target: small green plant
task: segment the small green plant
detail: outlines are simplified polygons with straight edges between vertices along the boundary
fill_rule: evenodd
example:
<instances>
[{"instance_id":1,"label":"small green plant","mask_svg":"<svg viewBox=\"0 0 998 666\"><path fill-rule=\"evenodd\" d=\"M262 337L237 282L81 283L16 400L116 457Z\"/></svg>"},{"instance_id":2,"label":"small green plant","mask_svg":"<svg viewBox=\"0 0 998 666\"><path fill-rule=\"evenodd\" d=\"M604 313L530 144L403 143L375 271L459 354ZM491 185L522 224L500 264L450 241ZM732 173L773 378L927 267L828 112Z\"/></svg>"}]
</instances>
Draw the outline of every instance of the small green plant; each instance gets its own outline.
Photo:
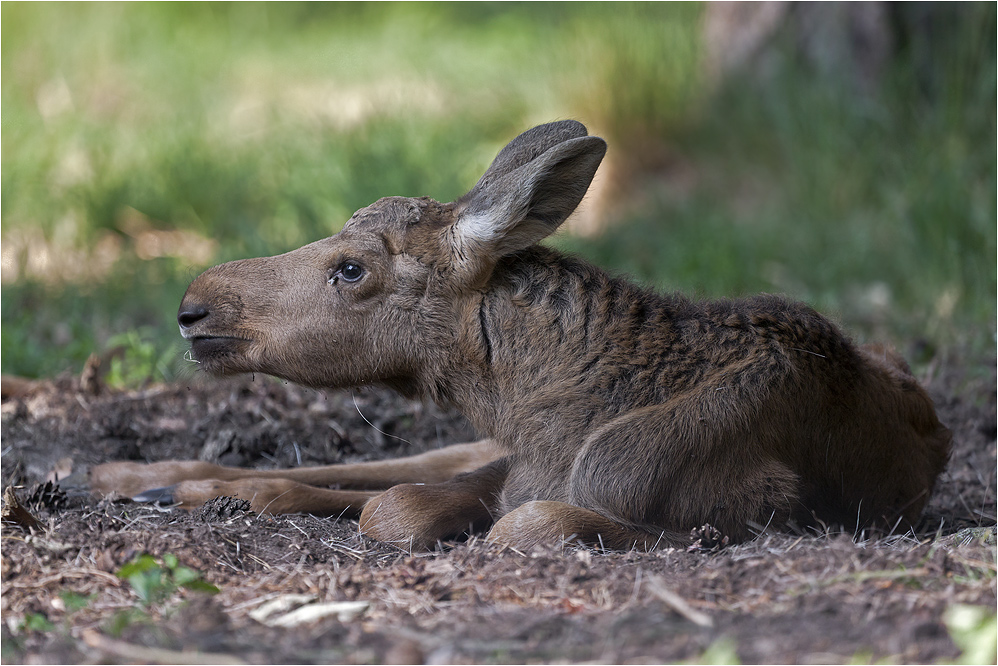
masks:
<instances>
[{"instance_id":1,"label":"small green plant","mask_svg":"<svg viewBox=\"0 0 998 666\"><path fill-rule=\"evenodd\" d=\"M168 553L163 555L161 565L152 555L142 554L123 566L117 573L118 577L127 580L138 596L143 606L147 607L165 601L181 588L212 594L218 593L220 589L203 580L201 572L180 565L177 556Z\"/></svg>"},{"instance_id":2,"label":"small green plant","mask_svg":"<svg viewBox=\"0 0 998 666\"><path fill-rule=\"evenodd\" d=\"M27 613L24 617L20 625L21 631L49 632L55 629L55 625L42 613Z\"/></svg>"},{"instance_id":3,"label":"small green plant","mask_svg":"<svg viewBox=\"0 0 998 666\"><path fill-rule=\"evenodd\" d=\"M58 625L50 620L46 614L38 612L26 613L18 625L18 632L32 632L47 633L57 630L68 632L68 624L63 622ZM95 595L83 595L70 590L64 590L58 594L63 603L67 616L87 606ZM15 657L15 652L9 653L5 651L3 655L3 661L7 662ZM15 651L21 649L17 642L12 646Z\"/></svg>"},{"instance_id":4,"label":"small green plant","mask_svg":"<svg viewBox=\"0 0 998 666\"><path fill-rule=\"evenodd\" d=\"M980 606L955 605L948 608L943 615L943 620L954 642L961 650L961 655L955 663L962 664L976 664L995 663L998 658L998 615L991 609Z\"/></svg>"},{"instance_id":5,"label":"small green plant","mask_svg":"<svg viewBox=\"0 0 998 666\"><path fill-rule=\"evenodd\" d=\"M67 614L71 614L84 608L91 602L95 595L85 595L69 590L63 590L59 595L62 601Z\"/></svg>"},{"instance_id":6,"label":"small green plant","mask_svg":"<svg viewBox=\"0 0 998 666\"><path fill-rule=\"evenodd\" d=\"M113 351L106 380L108 384L114 387L137 387L154 378L169 378L172 374L169 367L169 354L163 354L153 341L155 334L145 329L133 329L111 337L107 346Z\"/></svg>"},{"instance_id":7,"label":"small green plant","mask_svg":"<svg viewBox=\"0 0 998 666\"><path fill-rule=\"evenodd\" d=\"M103 623L104 632L113 637L120 637L127 628L136 625L152 625L153 621L149 614L144 610L136 608L127 608L116 611L111 618Z\"/></svg>"},{"instance_id":8,"label":"small green plant","mask_svg":"<svg viewBox=\"0 0 998 666\"><path fill-rule=\"evenodd\" d=\"M738 665L742 663L737 653L737 646L735 641L730 637L725 636L714 641L704 652L699 659L690 663Z\"/></svg>"}]
</instances>

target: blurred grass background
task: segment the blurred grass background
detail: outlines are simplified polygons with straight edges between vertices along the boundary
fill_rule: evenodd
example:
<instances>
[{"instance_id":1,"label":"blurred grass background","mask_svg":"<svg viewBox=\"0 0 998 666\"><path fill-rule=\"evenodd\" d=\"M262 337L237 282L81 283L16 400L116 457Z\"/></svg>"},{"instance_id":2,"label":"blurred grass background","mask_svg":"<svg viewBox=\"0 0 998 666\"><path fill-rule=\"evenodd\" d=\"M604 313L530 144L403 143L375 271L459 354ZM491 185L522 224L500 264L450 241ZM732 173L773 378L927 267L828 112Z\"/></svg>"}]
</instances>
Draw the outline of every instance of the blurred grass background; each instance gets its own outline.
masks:
<instances>
[{"instance_id":1,"label":"blurred grass background","mask_svg":"<svg viewBox=\"0 0 998 666\"><path fill-rule=\"evenodd\" d=\"M762 291L786 293L829 313L862 340L887 338L920 364L944 354L977 360L994 354L996 290L996 94L995 3L961 4L930 37L897 43L873 90L857 90L854 81L793 57L793 38L754 75L705 76L704 7L698 4L396 3L110 4L2 3L2 371L31 377L78 371L92 351L111 356L111 383L132 384L174 378L184 363L174 315L186 285L204 267L229 259L282 252L335 232L353 211L385 195L429 195L446 202L468 190L505 142L533 124L574 117L610 141L610 153L578 221L550 242L658 287L712 298Z\"/></svg>"}]
</instances>

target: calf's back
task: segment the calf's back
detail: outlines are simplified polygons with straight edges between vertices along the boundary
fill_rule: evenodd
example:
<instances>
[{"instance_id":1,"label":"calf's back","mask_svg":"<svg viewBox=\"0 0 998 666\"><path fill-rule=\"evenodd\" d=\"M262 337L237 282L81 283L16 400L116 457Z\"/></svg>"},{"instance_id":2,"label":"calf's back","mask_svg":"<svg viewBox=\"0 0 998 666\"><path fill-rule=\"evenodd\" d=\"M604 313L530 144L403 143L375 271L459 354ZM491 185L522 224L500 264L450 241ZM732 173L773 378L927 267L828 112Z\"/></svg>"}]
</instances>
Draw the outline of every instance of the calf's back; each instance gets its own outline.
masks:
<instances>
[{"instance_id":1,"label":"calf's back","mask_svg":"<svg viewBox=\"0 0 998 666\"><path fill-rule=\"evenodd\" d=\"M460 406L481 431L498 438L515 456L504 497L507 510L532 499L551 499L579 503L582 486L602 485L601 496L614 488L628 509L615 516L624 522L682 529L702 519L706 503L716 524L727 524L726 496L734 496L744 471L769 463L790 476L794 488L785 517L804 524L819 520L846 524L915 523L948 456L950 435L936 417L932 403L899 356L881 347L856 347L836 326L807 306L774 296L697 303L678 295L661 295L609 275L588 263L537 246L501 262L478 301L468 303L470 327L461 338L477 365L472 384L454 387L446 399ZM656 432L635 431L632 438L609 426L635 412L657 409L668 413L667 422ZM729 526L729 532L743 532L745 527ZM579 468L580 455L587 460L584 471Z\"/></svg>"}]
</instances>

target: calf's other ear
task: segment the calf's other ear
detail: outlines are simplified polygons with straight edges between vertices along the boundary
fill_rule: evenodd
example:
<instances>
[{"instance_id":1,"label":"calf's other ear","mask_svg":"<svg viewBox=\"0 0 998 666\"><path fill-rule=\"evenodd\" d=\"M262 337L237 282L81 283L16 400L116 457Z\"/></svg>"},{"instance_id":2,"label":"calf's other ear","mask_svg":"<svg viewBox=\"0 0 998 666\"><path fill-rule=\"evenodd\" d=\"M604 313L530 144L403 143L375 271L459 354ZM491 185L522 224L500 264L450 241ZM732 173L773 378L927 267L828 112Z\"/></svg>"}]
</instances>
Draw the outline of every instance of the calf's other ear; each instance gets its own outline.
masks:
<instances>
[{"instance_id":1,"label":"calf's other ear","mask_svg":"<svg viewBox=\"0 0 998 666\"><path fill-rule=\"evenodd\" d=\"M606 144L600 137L588 137L584 126L574 121L563 121L534 128L516 138L502 150L475 187L466 195L456 202L458 215L453 230L456 262L460 271L462 262L478 269L470 272L478 274L500 258L528 247L554 232L575 209L585 194L606 151Z\"/></svg>"}]
</instances>

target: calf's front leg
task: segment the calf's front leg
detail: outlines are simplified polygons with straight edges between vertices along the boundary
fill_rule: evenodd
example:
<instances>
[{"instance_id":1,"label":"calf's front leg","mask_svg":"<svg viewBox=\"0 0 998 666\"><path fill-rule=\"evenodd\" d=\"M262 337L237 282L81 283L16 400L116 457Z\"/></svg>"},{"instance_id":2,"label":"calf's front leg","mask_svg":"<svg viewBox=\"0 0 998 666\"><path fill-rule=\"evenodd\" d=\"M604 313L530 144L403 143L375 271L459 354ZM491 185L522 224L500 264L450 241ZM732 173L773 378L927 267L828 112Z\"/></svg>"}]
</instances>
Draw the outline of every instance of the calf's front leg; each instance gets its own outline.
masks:
<instances>
[{"instance_id":1,"label":"calf's front leg","mask_svg":"<svg viewBox=\"0 0 998 666\"><path fill-rule=\"evenodd\" d=\"M499 459L475 471L459 475L448 481L436 484L404 484L393 487L368 501L359 519L361 533L371 538L409 550L429 550L439 541L473 531L483 530L493 523L499 494L507 476L509 467L507 459Z\"/></svg>"},{"instance_id":2,"label":"calf's front leg","mask_svg":"<svg viewBox=\"0 0 998 666\"><path fill-rule=\"evenodd\" d=\"M92 491L100 495L165 500L166 492L148 493L153 490L168 488L175 497L185 497L184 505L190 507L214 497L195 501L204 486L187 485L186 492L172 493L174 486L193 481L232 482L243 480L277 481L284 480L312 486L337 486L350 489L383 491L397 484L410 482L439 483L465 472L470 472L498 458L500 454L489 439L470 443L456 444L406 457L358 463L284 469L261 470L222 466L200 461L166 461L151 463L119 462L106 463L92 467L88 474L88 482ZM278 497L280 485L260 483L258 488L268 487L270 499ZM235 486L244 494L250 492L252 485ZM269 512L276 513L274 504ZM305 491L294 491L293 496ZM290 511L307 511L303 508Z\"/></svg>"},{"instance_id":3,"label":"calf's front leg","mask_svg":"<svg viewBox=\"0 0 998 666\"><path fill-rule=\"evenodd\" d=\"M302 513L355 519L369 500L378 495L379 491L355 491L320 488L286 479L245 478L229 481L214 479L188 480L169 487L148 491L134 498L138 501L157 501L169 504L178 503L182 508L191 509L201 505L217 497L233 497L249 501L251 510L257 513L283 514Z\"/></svg>"}]
</instances>

